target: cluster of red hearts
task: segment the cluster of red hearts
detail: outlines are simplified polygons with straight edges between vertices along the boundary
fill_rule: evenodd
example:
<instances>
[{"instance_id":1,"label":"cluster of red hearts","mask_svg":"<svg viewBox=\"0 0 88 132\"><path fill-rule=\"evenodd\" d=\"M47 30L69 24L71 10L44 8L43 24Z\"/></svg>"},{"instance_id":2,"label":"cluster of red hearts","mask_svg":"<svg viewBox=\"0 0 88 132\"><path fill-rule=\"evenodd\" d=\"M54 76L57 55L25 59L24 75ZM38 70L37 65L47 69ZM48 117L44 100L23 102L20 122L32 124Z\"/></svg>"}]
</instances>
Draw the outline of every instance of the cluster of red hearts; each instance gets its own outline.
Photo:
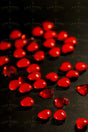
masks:
<instances>
[{"instance_id":1,"label":"cluster of red hearts","mask_svg":"<svg viewBox=\"0 0 88 132\"><path fill-rule=\"evenodd\" d=\"M69 37L67 32L66 31L62 31L58 33L53 30L54 24L51 22L46 22L48 21L44 22L43 22L41 27L39 26L33 28L32 33L33 37L30 38L30 39L26 37L26 35L21 33L19 30L13 30L10 34L10 39L14 39L14 43L15 49L13 53L13 57L18 58L20 58L19 59L16 64L18 68L26 68L26 71L24 71L30 74L26 77L31 81L34 81L33 86L25 81L26 80L21 77L20 77L16 80L11 80L9 84L9 89L13 91L19 88L19 92L21 93L25 93L30 91L34 88L35 89L41 89L40 93L39 91L39 96L40 96L45 99L50 98L52 98L54 94L53 91L53 89L47 88L47 81L41 78L41 72L40 74L41 69L39 65L36 63L39 61L43 61L45 58L45 54L43 50L39 50L39 44L36 42L34 37L41 37L41 35L44 39L43 45L44 47L49 49L49 53L48 51L49 56L54 57L52 58L58 57L62 54L60 53L67 54L73 52L77 43L77 41L75 37L71 36ZM85 63L81 62L76 63L74 67L74 69L72 69L72 65L68 62L63 62L60 67L59 70L62 72L66 73L65 76L60 79L57 73L53 72L48 73L45 77L45 79L50 81L52 82L56 82L58 86L58 87L67 88L71 85L71 79L78 78L81 72L85 71L87 69L87 65ZM61 121L65 120L67 116L65 111L61 108L65 107L63 106L69 104L69 99L64 97L59 97L54 99L54 103L57 108L59 108L60 109L56 111L53 116L55 120ZM6 64L10 62L9 57L5 56L0 56L0 66L4 66L3 69L3 73L5 76L9 76L13 73L15 73L17 72L17 68L16 67L12 65L10 65ZM20 105L23 107L28 107L33 106L35 100L30 97L26 97L21 100ZM38 113L38 118L43 119L41 120L46 120L50 117L52 112L51 111L50 109L44 109L44 110ZM76 124L78 129L82 129L86 126L88 125L88 120L84 118L80 118L76 120ZM81 95L85 95L88 94L88 86L86 83L85 85L81 85L76 87L76 89ZM2 41L1 43L0 41L0 50L8 50L11 48L12 44L9 42ZM22 48L25 47L28 52L33 52L33 57L36 62L31 64L30 60L25 57L26 55L26 51ZM63 40L63 44L61 48L57 47L56 46L56 40L62 42Z\"/></svg>"}]
</instances>

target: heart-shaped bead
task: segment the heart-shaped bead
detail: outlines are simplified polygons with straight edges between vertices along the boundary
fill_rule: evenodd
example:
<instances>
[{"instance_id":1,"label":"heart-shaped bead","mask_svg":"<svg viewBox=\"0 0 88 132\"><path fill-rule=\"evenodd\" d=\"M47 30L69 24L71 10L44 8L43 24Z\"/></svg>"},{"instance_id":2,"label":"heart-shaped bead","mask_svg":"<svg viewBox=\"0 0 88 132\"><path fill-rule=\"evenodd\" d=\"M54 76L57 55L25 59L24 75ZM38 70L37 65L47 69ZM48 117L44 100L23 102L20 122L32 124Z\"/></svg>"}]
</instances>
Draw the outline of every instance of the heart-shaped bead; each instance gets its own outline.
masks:
<instances>
[{"instance_id":1,"label":"heart-shaped bead","mask_svg":"<svg viewBox=\"0 0 88 132\"><path fill-rule=\"evenodd\" d=\"M10 38L12 39L16 39L21 37L22 33L18 30L13 30L10 34Z\"/></svg>"},{"instance_id":2,"label":"heart-shaped bead","mask_svg":"<svg viewBox=\"0 0 88 132\"><path fill-rule=\"evenodd\" d=\"M46 87L47 85L46 81L42 79L39 79L33 83L35 84L33 85L35 89L41 89Z\"/></svg>"},{"instance_id":3,"label":"heart-shaped bead","mask_svg":"<svg viewBox=\"0 0 88 132\"><path fill-rule=\"evenodd\" d=\"M52 98L54 93L53 94L53 89L49 89L47 88L43 90L39 93L39 97L40 96L45 99L50 98Z\"/></svg>"},{"instance_id":4,"label":"heart-shaped bead","mask_svg":"<svg viewBox=\"0 0 88 132\"><path fill-rule=\"evenodd\" d=\"M79 130L83 129L84 127L88 125L88 120L84 118L78 118L76 121L76 125Z\"/></svg>"},{"instance_id":5,"label":"heart-shaped bead","mask_svg":"<svg viewBox=\"0 0 88 132\"><path fill-rule=\"evenodd\" d=\"M32 34L35 36L42 36L44 32L42 28L38 26L36 27L34 27L32 31Z\"/></svg>"},{"instance_id":6,"label":"heart-shaped bead","mask_svg":"<svg viewBox=\"0 0 88 132\"><path fill-rule=\"evenodd\" d=\"M66 72L72 69L72 65L68 62L63 62L60 67L60 70L64 72Z\"/></svg>"},{"instance_id":7,"label":"heart-shaped bead","mask_svg":"<svg viewBox=\"0 0 88 132\"><path fill-rule=\"evenodd\" d=\"M29 59L25 58L23 58L17 61L17 67L21 68L29 66L30 62Z\"/></svg>"},{"instance_id":8,"label":"heart-shaped bead","mask_svg":"<svg viewBox=\"0 0 88 132\"><path fill-rule=\"evenodd\" d=\"M9 62L9 58L5 56L0 56L0 66L2 66L7 63Z\"/></svg>"},{"instance_id":9,"label":"heart-shaped bead","mask_svg":"<svg viewBox=\"0 0 88 132\"><path fill-rule=\"evenodd\" d=\"M40 71L40 66L36 64L33 64L29 65L29 67L27 67L26 71L29 73L33 72Z\"/></svg>"},{"instance_id":10,"label":"heart-shaped bead","mask_svg":"<svg viewBox=\"0 0 88 132\"><path fill-rule=\"evenodd\" d=\"M9 66L4 66L3 71L3 75L6 76L10 76L12 74L17 72L17 69L13 66L9 65L11 66L7 65Z\"/></svg>"},{"instance_id":11,"label":"heart-shaped bead","mask_svg":"<svg viewBox=\"0 0 88 132\"><path fill-rule=\"evenodd\" d=\"M65 39L64 43L75 45L77 44L77 41L75 37L69 37Z\"/></svg>"},{"instance_id":12,"label":"heart-shaped bead","mask_svg":"<svg viewBox=\"0 0 88 132\"><path fill-rule=\"evenodd\" d=\"M16 39L14 46L15 44L15 48L22 48L27 45L27 42L29 42L25 39L18 39L17 41Z\"/></svg>"},{"instance_id":13,"label":"heart-shaped bead","mask_svg":"<svg viewBox=\"0 0 88 132\"><path fill-rule=\"evenodd\" d=\"M66 31L62 31L57 34L57 39L61 41L67 38L68 37L68 33Z\"/></svg>"},{"instance_id":14,"label":"heart-shaped bead","mask_svg":"<svg viewBox=\"0 0 88 132\"><path fill-rule=\"evenodd\" d=\"M66 114L64 110L60 109L61 110L58 110L55 112L53 118L54 116L54 119L61 121L62 121L66 119Z\"/></svg>"},{"instance_id":15,"label":"heart-shaped bead","mask_svg":"<svg viewBox=\"0 0 88 132\"><path fill-rule=\"evenodd\" d=\"M49 55L53 57L57 57L61 55L60 54L61 51L59 47L55 47L49 50Z\"/></svg>"},{"instance_id":16,"label":"heart-shaped bead","mask_svg":"<svg viewBox=\"0 0 88 132\"><path fill-rule=\"evenodd\" d=\"M60 79L59 79L57 83L58 86L61 87L65 87L65 88L70 86L71 84L70 80L68 78L64 77Z\"/></svg>"},{"instance_id":17,"label":"heart-shaped bead","mask_svg":"<svg viewBox=\"0 0 88 132\"><path fill-rule=\"evenodd\" d=\"M57 33L55 31L51 30L48 30L50 31L45 32L44 37L46 39L48 39L56 37Z\"/></svg>"},{"instance_id":18,"label":"heart-shaped bead","mask_svg":"<svg viewBox=\"0 0 88 132\"><path fill-rule=\"evenodd\" d=\"M57 81L59 77L58 76L55 72L50 72L52 73L48 73L45 77L47 79L53 82Z\"/></svg>"},{"instance_id":19,"label":"heart-shaped bead","mask_svg":"<svg viewBox=\"0 0 88 132\"><path fill-rule=\"evenodd\" d=\"M26 53L23 49L19 48L21 49L16 49L13 54L14 57L17 58L21 58L27 55L26 54Z\"/></svg>"},{"instance_id":20,"label":"heart-shaped bead","mask_svg":"<svg viewBox=\"0 0 88 132\"><path fill-rule=\"evenodd\" d=\"M41 74L38 72L32 72L34 73L30 73L28 76L28 79L32 81L37 80L41 78Z\"/></svg>"},{"instance_id":21,"label":"heart-shaped bead","mask_svg":"<svg viewBox=\"0 0 88 132\"><path fill-rule=\"evenodd\" d=\"M27 46L27 50L30 52L33 52L39 49L39 47L38 43L34 42L32 42Z\"/></svg>"},{"instance_id":22,"label":"heart-shaped bead","mask_svg":"<svg viewBox=\"0 0 88 132\"><path fill-rule=\"evenodd\" d=\"M75 78L79 77L79 72L75 70L71 70L67 72L66 77L72 79L70 78Z\"/></svg>"},{"instance_id":23,"label":"heart-shaped bead","mask_svg":"<svg viewBox=\"0 0 88 132\"><path fill-rule=\"evenodd\" d=\"M30 84L26 83L22 83L20 87L19 86L19 91L20 93L24 93L28 92L32 90L32 86Z\"/></svg>"},{"instance_id":24,"label":"heart-shaped bead","mask_svg":"<svg viewBox=\"0 0 88 132\"><path fill-rule=\"evenodd\" d=\"M30 97L25 97L25 98L21 100L20 105L24 107L29 107L33 105L34 104L34 100Z\"/></svg>"},{"instance_id":25,"label":"heart-shaped bead","mask_svg":"<svg viewBox=\"0 0 88 132\"><path fill-rule=\"evenodd\" d=\"M51 110L47 109L44 110L38 113L38 118L45 120L49 118L51 115Z\"/></svg>"},{"instance_id":26,"label":"heart-shaped bead","mask_svg":"<svg viewBox=\"0 0 88 132\"><path fill-rule=\"evenodd\" d=\"M67 53L73 52L74 50L74 46L70 44L64 44L62 47L62 53L66 54Z\"/></svg>"},{"instance_id":27,"label":"heart-shaped bead","mask_svg":"<svg viewBox=\"0 0 88 132\"><path fill-rule=\"evenodd\" d=\"M7 42L4 41L0 42L0 50L7 50L8 49L12 47L10 46L12 46L10 42Z\"/></svg>"},{"instance_id":28,"label":"heart-shaped bead","mask_svg":"<svg viewBox=\"0 0 88 132\"><path fill-rule=\"evenodd\" d=\"M55 47L55 40L51 38L52 39L46 39L48 40L44 41L43 46L47 48L51 48Z\"/></svg>"},{"instance_id":29,"label":"heart-shaped bead","mask_svg":"<svg viewBox=\"0 0 88 132\"><path fill-rule=\"evenodd\" d=\"M11 80L9 84L9 89L12 91L16 90L21 84L21 81L17 80Z\"/></svg>"},{"instance_id":30,"label":"heart-shaped bead","mask_svg":"<svg viewBox=\"0 0 88 132\"><path fill-rule=\"evenodd\" d=\"M50 30L54 27L54 23L47 21L46 21L42 23L43 29L46 31Z\"/></svg>"},{"instance_id":31,"label":"heart-shaped bead","mask_svg":"<svg viewBox=\"0 0 88 132\"><path fill-rule=\"evenodd\" d=\"M75 69L80 72L87 70L85 69L87 69L87 65L86 64L82 62L78 62L77 64L76 62Z\"/></svg>"},{"instance_id":32,"label":"heart-shaped bead","mask_svg":"<svg viewBox=\"0 0 88 132\"><path fill-rule=\"evenodd\" d=\"M80 85L76 87L77 92L84 96L88 94L88 84L83 84L85 85Z\"/></svg>"},{"instance_id":33,"label":"heart-shaped bead","mask_svg":"<svg viewBox=\"0 0 88 132\"><path fill-rule=\"evenodd\" d=\"M33 56L36 61L41 61L45 59L45 53L44 52L40 50L41 51L37 51Z\"/></svg>"}]
</instances>

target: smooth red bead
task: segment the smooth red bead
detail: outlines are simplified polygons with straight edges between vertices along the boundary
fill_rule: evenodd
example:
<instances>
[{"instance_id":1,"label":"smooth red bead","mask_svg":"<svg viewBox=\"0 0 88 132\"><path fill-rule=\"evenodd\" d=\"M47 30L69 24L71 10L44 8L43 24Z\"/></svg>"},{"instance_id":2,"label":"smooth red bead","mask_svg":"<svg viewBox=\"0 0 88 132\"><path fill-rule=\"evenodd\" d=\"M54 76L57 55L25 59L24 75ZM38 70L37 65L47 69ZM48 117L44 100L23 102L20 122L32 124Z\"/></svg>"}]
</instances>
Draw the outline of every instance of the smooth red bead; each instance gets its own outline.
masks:
<instances>
[{"instance_id":1,"label":"smooth red bead","mask_svg":"<svg viewBox=\"0 0 88 132\"><path fill-rule=\"evenodd\" d=\"M39 47L38 43L34 42L32 42L27 46L27 50L30 52L31 52L35 51L39 49Z\"/></svg>"},{"instance_id":2,"label":"smooth red bead","mask_svg":"<svg viewBox=\"0 0 88 132\"><path fill-rule=\"evenodd\" d=\"M67 37L69 38L65 39L64 43L75 45L77 44L77 41L75 37Z\"/></svg>"},{"instance_id":3,"label":"smooth red bead","mask_svg":"<svg viewBox=\"0 0 88 132\"><path fill-rule=\"evenodd\" d=\"M46 39L48 40L44 41L43 46L47 48L51 48L55 47L55 40L53 39Z\"/></svg>"},{"instance_id":4,"label":"smooth red bead","mask_svg":"<svg viewBox=\"0 0 88 132\"><path fill-rule=\"evenodd\" d=\"M28 79L33 81L36 80L37 80L41 78L41 74L38 72L35 72L31 73L28 75Z\"/></svg>"},{"instance_id":5,"label":"smooth red bead","mask_svg":"<svg viewBox=\"0 0 88 132\"><path fill-rule=\"evenodd\" d=\"M0 66L2 66L7 63L9 62L9 58L5 56L0 56Z\"/></svg>"},{"instance_id":6,"label":"smooth red bead","mask_svg":"<svg viewBox=\"0 0 88 132\"><path fill-rule=\"evenodd\" d=\"M22 33L18 30L13 30L10 34L10 38L12 39L16 39L21 37Z\"/></svg>"},{"instance_id":7,"label":"smooth red bead","mask_svg":"<svg viewBox=\"0 0 88 132\"><path fill-rule=\"evenodd\" d=\"M84 118L78 118L76 121L76 125L79 130L83 129L84 127L88 125L88 120Z\"/></svg>"},{"instance_id":8,"label":"smooth red bead","mask_svg":"<svg viewBox=\"0 0 88 132\"><path fill-rule=\"evenodd\" d=\"M38 118L43 119L48 119L51 115L51 110L47 109L44 110L38 113Z\"/></svg>"},{"instance_id":9,"label":"smooth red bead","mask_svg":"<svg viewBox=\"0 0 88 132\"><path fill-rule=\"evenodd\" d=\"M32 86L30 84L26 83L22 83L20 87L19 88L19 92L22 93L28 92L32 90Z\"/></svg>"},{"instance_id":10,"label":"smooth red bead","mask_svg":"<svg viewBox=\"0 0 88 132\"><path fill-rule=\"evenodd\" d=\"M15 47L18 48L22 48L27 45L27 42L29 42L25 39L19 39L15 41Z\"/></svg>"},{"instance_id":11,"label":"smooth red bead","mask_svg":"<svg viewBox=\"0 0 88 132\"><path fill-rule=\"evenodd\" d=\"M25 56L26 56L26 52L22 49L16 49L13 54L14 57L17 58L21 58Z\"/></svg>"},{"instance_id":12,"label":"smooth red bead","mask_svg":"<svg viewBox=\"0 0 88 132\"><path fill-rule=\"evenodd\" d=\"M47 39L48 39L56 37L57 33L55 31L51 30L46 32L45 31L44 38Z\"/></svg>"},{"instance_id":13,"label":"smooth red bead","mask_svg":"<svg viewBox=\"0 0 88 132\"><path fill-rule=\"evenodd\" d=\"M4 41L0 42L0 50L7 50L8 49L12 47L10 46L12 46L10 42L7 42Z\"/></svg>"},{"instance_id":14,"label":"smooth red bead","mask_svg":"<svg viewBox=\"0 0 88 132\"><path fill-rule=\"evenodd\" d=\"M55 47L49 50L49 55L53 57L57 57L60 56L60 48L59 47Z\"/></svg>"},{"instance_id":15,"label":"smooth red bead","mask_svg":"<svg viewBox=\"0 0 88 132\"><path fill-rule=\"evenodd\" d=\"M6 76L10 76L12 74L17 72L17 69L13 66L9 65L11 66L7 65L9 66L4 66L3 71L3 75Z\"/></svg>"},{"instance_id":16,"label":"smooth red bead","mask_svg":"<svg viewBox=\"0 0 88 132\"><path fill-rule=\"evenodd\" d=\"M65 120L67 116L66 115L65 111L61 109L59 110L58 110L54 113L54 117L56 120L60 120L61 121Z\"/></svg>"},{"instance_id":17,"label":"smooth red bead","mask_svg":"<svg viewBox=\"0 0 88 132\"><path fill-rule=\"evenodd\" d=\"M34 100L30 97L25 97L25 98L21 100L20 105L24 107L29 107L33 105L34 104Z\"/></svg>"},{"instance_id":18,"label":"smooth red bead","mask_svg":"<svg viewBox=\"0 0 88 132\"><path fill-rule=\"evenodd\" d=\"M45 53L42 51L40 50L36 52L33 56L36 61L41 61L45 59Z\"/></svg>"},{"instance_id":19,"label":"smooth red bead","mask_svg":"<svg viewBox=\"0 0 88 132\"><path fill-rule=\"evenodd\" d=\"M53 94L53 89L49 89L47 88L43 90L39 93L39 97L40 96L45 99L50 98L52 98L54 93Z\"/></svg>"},{"instance_id":20,"label":"smooth red bead","mask_svg":"<svg viewBox=\"0 0 88 132\"><path fill-rule=\"evenodd\" d=\"M87 70L85 69L87 69L87 65L86 64L82 62L78 62L77 64L76 62L75 69L80 72Z\"/></svg>"},{"instance_id":21,"label":"smooth red bead","mask_svg":"<svg viewBox=\"0 0 88 132\"><path fill-rule=\"evenodd\" d=\"M53 82L57 81L59 77L58 76L55 72L50 72L52 73L48 73L45 77L47 79Z\"/></svg>"},{"instance_id":22,"label":"smooth red bead","mask_svg":"<svg viewBox=\"0 0 88 132\"><path fill-rule=\"evenodd\" d=\"M28 73L34 72L36 72L40 71L40 66L36 64L32 64L30 66L29 64L29 68L28 66L26 70Z\"/></svg>"},{"instance_id":23,"label":"smooth red bead","mask_svg":"<svg viewBox=\"0 0 88 132\"><path fill-rule=\"evenodd\" d=\"M70 44L64 44L62 47L62 53L66 54L67 53L73 52L74 50L74 46Z\"/></svg>"},{"instance_id":24,"label":"smooth red bead","mask_svg":"<svg viewBox=\"0 0 88 132\"><path fill-rule=\"evenodd\" d=\"M50 30L54 27L54 23L47 21L46 21L42 23L43 29L46 31Z\"/></svg>"},{"instance_id":25,"label":"smooth red bead","mask_svg":"<svg viewBox=\"0 0 88 132\"><path fill-rule=\"evenodd\" d=\"M30 62L30 60L26 58L23 58L17 61L17 67L19 67L20 68L29 66Z\"/></svg>"},{"instance_id":26,"label":"smooth red bead","mask_svg":"<svg viewBox=\"0 0 88 132\"><path fill-rule=\"evenodd\" d=\"M11 80L9 84L9 89L12 91L16 90L21 84L22 83L18 80Z\"/></svg>"},{"instance_id":27,"label":"smooth red bead","mask_svg":"<svg viewBox=\"0 0 88 132\"><path fill-rule=\"evenodd\" d=\"M32 34L35 36L42 36L44 32L42 28L38 26L36 27L34 27L32 31Z\"/></svg>"},{"instance_id":28,"label":"smooth red bead","mask_svg":"<svg viewBox=\"0 0 88 132\"><path fill-rule=\"evenodd\" d=\"M79 72L75 70L71 70L67 72L66 77L72 79L70 78L75 78L79 77Z\"/></svg>"},{"instance_id":29,"label":"smooth red bead","mask_svg":"<svg viewBox=\"0 0 88 132\"><path fill-rule=\"evenodd\" d=\"M68 33L66 31L62 31L57 34L57 39L61 41L67 38L68 37Z\"/></svg>"},{"instance_id":30,"label":"smooth red bead","mask_svg":"<svg viewBox=\"0 0 88 132\"><path fill-rule=\"evenodd\" d=\"M64 72L66 72L72 69L72 65L68 62L63 62L60 67L60 70Z\"/></svg>"},{"instance_id":31,"label":"smooth red bead","mask_svg":"<svg viewBox=\"0 0 88 132\"><path fill-rule=\"evenodd\" d=\"M42 79L39 79L33 83L35 84L33 85L35 89L41 89L46 87L47 85L46 81Z\"/></svg>"},{"instance_id":32,"label":"smooth red bead","mask_svg":"<svg viewBox=\"0 0 88 132\"><path fill-rule=\"evenodd\" d=\"M77 92L84 96L88 94L88 84L83 84L85 85L80 85L76 87Z\"/></svg>"},{"instance_id":33,"label":"smooth red bead","mask_svg":"<svg viewBox=\"0 0 88 132\"><path fill-rule=\"evenodd\" d=\"M61 87L69 87L71 84L70 80L68 78L64 77L60 79L59 79L57 83L58 86Z\"/></svg>"},{"instance_id":34,"label":"smooth red bead","mask_svg":"<svg viewBox=\"0 0 88 132\"><path fill-rule=\"evenodd\" d=\"M21 39L25 39L26 37L26 35L24 34L22 34Z\"/></svg>"}]
</instances>

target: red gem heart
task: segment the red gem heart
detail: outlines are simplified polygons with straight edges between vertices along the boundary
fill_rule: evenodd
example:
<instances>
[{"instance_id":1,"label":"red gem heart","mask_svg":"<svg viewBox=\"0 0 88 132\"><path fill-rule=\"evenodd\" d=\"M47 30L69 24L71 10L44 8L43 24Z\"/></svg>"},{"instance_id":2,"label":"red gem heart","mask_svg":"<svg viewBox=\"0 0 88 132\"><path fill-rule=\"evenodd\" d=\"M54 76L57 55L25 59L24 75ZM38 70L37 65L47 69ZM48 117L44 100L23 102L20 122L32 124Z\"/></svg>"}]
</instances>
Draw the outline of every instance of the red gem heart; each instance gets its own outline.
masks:
<instances>
[{"instance_id":1,"label":"red gem heart","mask_svg":"<svg viewBox=\"0 0 88 132\"><path fill-rule=\"evenodd\" d=\"M54 24L52 22L46 21L47 22L43 22L42 25L44 30L46 31L51 30L54 26Z\"/></svg>"},{"instance_id":2,"label":"red gem heart","mask_svg":"<svg viewBox=\"0 0 88 132\"><path fill-rule=\"evenodd\" d=\"M84 84L86 85L81 85L76 87L77 92L81 94L81 95L85 95L84 96L88 94L88 84Z\"/></svg>"},{"instance_id":3,"label":"red gem heart","mask_svg":"<svg viewBox=\"0 0 88 132\"><path fill-rule=\"evenodd\" d=\"M15 47L18 48L23 48L26 44L27 46L27 40L25 39L19 39L15 41Z\"/></svg>"},{"instance_id":4,"label":"red gem heart","mask_svg":"<svg viewBox=\"0 0 88 132\"><path fill-rule=\"evenodd\" d=\"M37 71L40 71L40 66L36 64L32 64L28 67L27 67L26 71L29 73Z\"/></svg>"},{"instance_id":5,"label":"red gem heart","mask_svg":"<svg viewBox=\"0 0 88 132\"><path fill-rule=\"evenodd\" d=\"M50 72L52 73L48 73L45 77L47 79L53 82L57 81L59 77L58 76L55 72Z\"/></svg>"},{"instance_id":6,"label":"red gem heart","mask_svg":"<svg viewBox=\"0 0 88 132\"><path fill-rule=\"evenodd\" d=\"M19 67L20 68L29 66L30 62L27 58L23 58L17 61L17 67Z\"/></svg>"},{"instance_id":7,"label":"red gem heart","mask_svg":"<svg viewBox=\"0 0 88 132\"><path fill-rule=\"evenodd\" d=\"M64 44L62 47L62 53L66 54L67 53L73 52L74 50L74 46L70 44Z\"/></svg>"},{"instance_id":8,"label":"red gem heart","mask_svg":"<svg viewBox=\"0 0 88 132\"><path fill-rule=\"evenodd\" d=\"M22 83L20 87L19 88L19 92L22 93L28 92L32 90L32 86L30 84L26 83Z\"/></svg>"},{"instance_id":9,"label":"red gem heart","mask_svg":"<svg viewBox=\"0 0 88 132\"><path fill-rule=\"evenodd\" d=\"M35 36L42 36L44 32L42 28L38 26L36 27L34 27L32 31L32 34Z\"/></svg>"},{"instance_id":10,"label":"red gem heart","mask_svg":"<svg viewBox=\"0 0 88 132\"><path fill-rule=\"evenodd\" d=\"M5 56L0 56L0 66L2 66L7 63L9 62L9 58Z\"/></svg>"},{"instance_id":11,"label":"red gem heart","mask_svg":"<svg viewBox=\"0 0 88 132\"><path fill-rule=\"evenodd\" d=\"M11 80L9 84L9 89L12 91L16 90L21 84L21 81L17 80Z\"/></svg>"},{"instance_id":12,"label":"red gem heart","mask_svg":"<svg viewBox=\"0 0 88 132\"><path fill-rule=\"evenodd\" d=\"M76 120L76 124L77 128L81 130L82 129L86 126L88 125L88 120L84 118L79 118Z\"/></svg>"},{"instance_id":13,"label":"red gem heart","mask_svg":"<svg viewBox=\"0 0 88 132\"><path fill-rule=\"evenodd\" d=\"M45 32L44 37L46 39L48 39L56 37L57 33L55 31L51 30L48 30L50 31Z\"/></svg>"},{"instance_id":14,"label":"red gem heart","mask_svg":"<svg viewBox=\"0 0 88 132\"><path fill-rule=\"evenodd\" d=\"M18 30L13 30L10 34L10 38L12 39L16 39L21 37L22 33Z\"/></svg>"},{"instance_id":15,"label":"red gem heart","mask_svg":"<svg viewBox=\"0 0 88 132\"><path fill-rule=\"evenodd\" d=\"M45 88L47 85L46 81L42 79L38 79L38 80L34 82L34 88L37 89Z\"/></svg>"},{"instance_id":16,"label":"red gem heart","mask_svg":"<svg viewBox=\"0 0 88 132\"><path fill-rule=\"evenodd\" d=\"M59 121L64 120L66 119L66 114L64 110L60 109L61 110L57 110L54 114L54 118L57 120L61 120Z\"/></svg>"},{"instance_id":17,"label":"red gem heart","mask_svg":"<svg viewBox=\"0 0 88 132\"><path fill-rule=\"evenodd\" d=\"M72 69L72 66L69 62L65 62L61 64L60 69L60 70L64 72L68 71Z\"/></svg>"},{"instance_id":18,"label":"red gem heart","mask_svg":"<svg viewBox=\"0 0 88 132\"><path fill-rule=\"evenodd\" d=\"M37 51L33 56L36 61L41 61L45 59L45 53L44 52L40 50L41 51Z\"/></svg>"},{"instance_id":19,"label":"red gem heart","mask_svg":"<svg viewBox=\"0 0 88 132\"><path fill-rule=\"evenodd\" d=\"M48 119L51 115L51 110L47 109L44 110L38 113L38 118L43 119Z\"/></svg>"},{"instance_id":20,"label":"red gem heart","mask_svg":"<svg viewBox=\"0 0 88 132\"><path fill-rule=\"evenodd\" d=\"M27 46L27 50L30 52L31 52L35 51L39 49L39 47L38 43L34 42L32 42Z\"/></svg>"},{"instance_id":21,"label":"red gem heart","mask_svg":"<svg viewBox=\"0 0 88 132\"><path fill-rule=\"evenodd\" d=\"M65 39L64 43L75 45L77 44L77 41L75 37L67 37L69 38Z\"/></svg>"},{"instance_id":22,"label":"red gem heart","mask_svg":"<svg viewBox=\"0 0 88 132\"><path fill-rule=\"evenodd\" d=\"M48 40L44 41L43 46L47 48L51 48L55 47L55 40L53 39L46 39Z\"/></svg>"},{"instance_id":23,"label":"red gem heart","mask_svg":"<svg viewBox=\"0 0 88 132\"><path fill-rule=\"evenodd\" d=\"M17 58L21 58L27 55L26 54L26 53L23 49L19 48L21 49L16 49L13 54L14 57Z\"/></svg>"},{"instance_id":24,"label":"red gem heart","mask_svg":"<svg viewBox=\"0 0 88 132\"><path fill-rule=\"evenodd\" d=\"M71 84L70 80L68 78L64 77L60 79L59 79L57 83L58 86L61 87L65 87L65 88L70 86Z\"/></svg>"},{"instance_id":25,"label":"red gem heart","mask_svg":"<svg viewBox=\"0 0 88 132\"><path fill-rule=\"evenodd\" d=\"M57 39L61 41L67 38L68 37L68 33L64 31L62 31L57 34Z\"/></svg>"},{"instance_id":26,"label":"red gem heart","mask_svg":"<svg viewBox=\"0 0 88 132\"><path fill-rule=\"evenodd\" d=\"M82 62L78 62L77 64L76 62L75 69L80 72L87 70L85 69L87 69L87 65L86 64Z\"/></svg>"},{"instance_id":27,"label":"red gem heart","mask_svg":"<svg viewBox=\"0 0 88 132\"><path fill-rule=\"evenodd\" d=\"M0 43L0 50L6 50L10 48L11 48L12 44L11 46L11 43L3 41L1 42Z\"/></svg>"},{"instance_id":28,"label":"red gem heart","mask_svg":"<svg viewBox=\"0 0 88 132\"><path fill-rule=\"evenodd\" d=\"M71 70L67 72L66 77L72 79L70 78L75 78L79 77L79 72L75 70Z\"/></svg>"},{"instance_id":29,"label":"red gem heart","mask_svg":"<svg viewBox=\"0 0 88 132\"><path fill-rule=\"evenodd\" d=\"M57 57L60 56L60 48L59 47L55 47L49 50L49 55L53 57Z\"/></svg>"},{"instance_id":30,"label":"red gem heart","mask_svg":"<svg viewBox=\"0 0 88 132\"><path fill-rule=\"evenodd\" d=\"M36 80L37 80L41 78L41 74L38 72L35 72L31 73L28 75L28 79L33 81Z\"/></svg>"},{"instance_id":31,"label":"red gem heart","mask_svg":"<svg viewBox=\"0 0 88 132\"><path fill-rule=\"evenodd\" d=\"M34 100L30 97L25 97L25 98L21 100L20 105L24 107L29 107L33 105L34 104Z\"/></svg>"}]
</instances>

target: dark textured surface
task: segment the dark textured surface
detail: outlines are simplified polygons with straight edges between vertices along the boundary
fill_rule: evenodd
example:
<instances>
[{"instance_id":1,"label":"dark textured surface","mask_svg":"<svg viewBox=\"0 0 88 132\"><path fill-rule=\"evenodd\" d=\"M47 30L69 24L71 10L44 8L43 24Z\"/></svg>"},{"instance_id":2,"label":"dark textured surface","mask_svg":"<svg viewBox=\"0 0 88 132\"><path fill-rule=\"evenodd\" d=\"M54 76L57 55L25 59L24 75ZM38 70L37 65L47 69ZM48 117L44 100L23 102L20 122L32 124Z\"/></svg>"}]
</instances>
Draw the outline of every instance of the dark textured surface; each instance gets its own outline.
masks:
<instances>
[{"instance_id":1,"label":"dark textured surface","mask_svg":"<svg viewBox=\"0 0 88 132\"><path fill-rule=\"evenodd\" d=\"M3 0L0 4L0 39L3 40L8 40L10 31L13 29L19 29L24 33L26 33L29 37L32 28L37 25L40 25L42 21L46 20L53 21L55 24L55 30L59 32L61 30L65 30L70 34L68 35L77 37L78 43L75 50L72 54L65 56L60 56L58 59L54 60L49 60L48 58L42 63L40 63L42 75L42 78L44 78L44 75L49 72L54 71L58 73L59 66L60 66L62 62L67 61L71 62L74 68L75 63L79 61L82 61L88 65L88 1L86 0L51 0L11 0L13 1L7 0ZM20 74L13 75L9 78L2 75L2 68L0 68L0 102L1 109L0 112L1 116L0 117L0 125L3 131L16 132L22 131L23 132L36 132L34 131L41 132L54 132L52 131L59 132L77 132L75 129L75 122L77 118L82 117L87 118L88 120L88 96L83 97L78 94L75 89L77 85L82 84L88 83L88 70L84 73L82 74L76 82L72 82L71 86L69 89L65 90L61 90L58 88L56 88L56 84L54 85L49 85L49 87L53 87L54 89L54 94L55 92L54 98L60 96L68 97L70 100L70 104L64 108L67 114L67 118L64 124L62 125L58 125L54 123L52 119L53 115L53 113L57 110L54 106L53 103L53 99L45 100L44 100L39 97L38 96L38 92L33 91L24 95L19 94L16 90L16 92L10 92L8 89L9 80L17 78ZM37 121L37 113L46 108L50 108L52 111L52 116L49 120L48 122L44 123ZM22 98L27 96L34 97L35 103L32 109L22 109L19 107L19 103ZM12 53L13 52L6 52L2 54L7 54L13 60ZM24 74L26 73L22 72L20 73ZM11 63L15 63L13 61ZM88 132L88 130L85 131ZM41 41L40 44L41 46ZM29 58L31 57L30 55Z\"/></svg>"}]
</instances>

